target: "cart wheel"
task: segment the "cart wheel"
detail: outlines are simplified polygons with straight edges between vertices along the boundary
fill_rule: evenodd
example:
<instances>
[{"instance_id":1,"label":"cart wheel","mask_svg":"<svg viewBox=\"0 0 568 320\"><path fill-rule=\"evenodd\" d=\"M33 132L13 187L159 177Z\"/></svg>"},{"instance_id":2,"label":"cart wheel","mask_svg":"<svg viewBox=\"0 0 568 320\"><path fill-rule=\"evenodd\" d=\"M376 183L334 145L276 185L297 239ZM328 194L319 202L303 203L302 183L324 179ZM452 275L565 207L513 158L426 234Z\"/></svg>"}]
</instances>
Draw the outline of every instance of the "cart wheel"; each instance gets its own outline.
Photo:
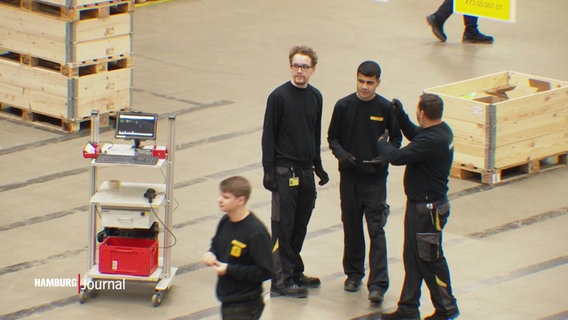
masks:
<instances>
[{"instance_id":1,"label":"cart wheel","mask_svg":"<svg viewBox=\"0 0 568 320\"><path fill-rule=\"evenodd\" d=\"M154 293L154 294L152 298L152 304L154 307L158 307L161 304L163 296L163 292L161 291Z\"/></svg>"},{"instance_id":2,"label":"cart wheel","mask_svg":"<svg viewBox=\"0 0 568 320\"><path fill-rule=\"evenodd\" d=\"M89 293L87 288L86 287L82 287L80 292L79 295L79 303L82 304L87 300Z\"/></svg>"}]
</instances>

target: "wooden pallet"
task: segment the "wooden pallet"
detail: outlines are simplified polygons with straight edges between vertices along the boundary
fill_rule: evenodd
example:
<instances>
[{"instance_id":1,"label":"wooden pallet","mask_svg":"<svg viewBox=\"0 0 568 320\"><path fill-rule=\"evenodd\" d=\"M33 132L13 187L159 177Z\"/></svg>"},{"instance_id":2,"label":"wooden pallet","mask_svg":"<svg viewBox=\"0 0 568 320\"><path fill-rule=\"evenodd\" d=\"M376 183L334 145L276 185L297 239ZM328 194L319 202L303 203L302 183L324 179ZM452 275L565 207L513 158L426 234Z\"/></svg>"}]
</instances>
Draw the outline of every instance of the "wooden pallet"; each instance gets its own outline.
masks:
<instances>
[{"instance_id":1,"label":"wooden pallet","mask_svg":"<svg viewBox=\"0 0 568 320\"><path fill-rule=\"evenodd\" d=\"M0 102L30 113L29 118L34 119L34 114L39 114L63 120L62 127L69 127L68 131L77 131L77 123L90 116L92 110L99 110L100 114L130 108L132 92L132 62L130 58L99 61L93 64L76 66L71 64L64 65L28 56L10 52L1 54L0 63Z\"/></svg>"},{"instance_id":2,"label":"wooden pallet","mask_svg":"<svg viewBox=\"0 0 568 320\"><path fill-rule=\"evenodd\" d=\"M565 152L559 154L551 155L545 158L531 160L525 163L505 168L495 169L491 171L484 170L466 165L454 163L451 169L450 176L455 178L464 179L480 179L481 183L489 184L491 185L500 183L516 177L520 177L539 172L543 169L555 166L567 164L567 153Z\"/></svg>"},{"instance_id":3,"label":"wooden pallet","mask_svg":"<svg viewBox=\"0 0 568 320\"><path fill-rule=\"evenodd\" d=\"M17 119L33 125L47 128L61 130L68 133L74 133L78 132L83 128L90 128L91 117L87 117L76 119L67 119L64 117L55 117L52 115L48 115L31 111L13 106L10 106L6 104L0 103L0 116L13 119ZM99 123L101 127L108 127L110 124L109 118L115 114L115 110L111 112L101 113Z\"/></svg>"},{"instance_id":4,"label":"wooden pallet","mask_svg":"<svg viewBox=\"0 0 568 320\"><path fill-rule=\"evenodd\" d=\"M49 70L60 73L67 77L80 77L99 73L109 71L132 67L133 62L131 56L127 55L110 56L100 59L95 59L76 64L69 63L65 64L36 57L26 54L10 51L0 48L0 59L16 62L34 68L40 68L44 70Z\"/></svg>"},{"instance_id":5,"label":"wooden pallet","mask_svg":"<svg viewBox=\"0 0 568 320\"><path fill-rule=\"evenodd\" d=\"M47 15L66 21L78 21L92 19L105 18L117 14L132 12L134 8L134 4L132 0L114 0L110 1L89 3L77 6L65 6L65 3L57 3L59 2L50 3L45 1L31 0L0 0L0 5L5 5L15 7L27 11L40 14Z\"/></svg>"},{"instance_id":6,"label":"wooden pallet","mask_svg":"<svg viewBox=\"0 0 568 320\"><path fill-rule=\"evenodd\" d=\"M165 0L135 0L135 3L139 4L143 3L152 2L162 2Z\"/></svg>"}]
</instances>

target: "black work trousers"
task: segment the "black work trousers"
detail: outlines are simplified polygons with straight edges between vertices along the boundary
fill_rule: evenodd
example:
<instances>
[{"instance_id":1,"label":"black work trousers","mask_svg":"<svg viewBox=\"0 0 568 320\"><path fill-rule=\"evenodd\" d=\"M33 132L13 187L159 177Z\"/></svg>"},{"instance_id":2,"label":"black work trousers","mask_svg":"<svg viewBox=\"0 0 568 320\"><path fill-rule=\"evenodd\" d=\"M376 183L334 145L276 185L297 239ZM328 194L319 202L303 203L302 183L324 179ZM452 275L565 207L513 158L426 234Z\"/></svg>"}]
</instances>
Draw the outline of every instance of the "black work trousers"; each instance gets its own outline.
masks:
<instances>
[{"instance_id":1,"label":"black work trousers","mask_svg":"<svg viewBox=\"0 0 568 320\"><path fill-rule=\"evenodd\" d=\"M442 229L446 224L449 214L449 204L446 203L447 209L438 213L437 208L432 211L427 209L426 203L407 200L404 224L404 235L403 258L405 273L405 277L400 299L398 303L399 309L413 313L418 311L422 282L424 280L430 292L431 300L436 310L442 314L451 314L457 311L457 302L452 293L449 268L442 247Z\"/></svg>"},{"instance_id":2,"label":"black work trousers","mask_svg":"<svg viewBox=\"0 0 568 320\"><path fill-rule=\"evenodd\" d=\"M223 320L256 320L260 318L265 306L262 297L259 296L249 300L237 302L227 303L223 303L221 307L221 314Z\"/></svg>"},{"instance_id":3,"label":"black work trousers","mask_svg":"<svg viewBox=\"0 0 568 320\"><path fill-rule=\"evenodd\" d=\"M302 275L304 271L304 264L300 254L307 232L307 227L315 205L316 193L314 174L312 169L300 169L281 167L276 167L278 190L272 193L272 204L271 221L273 246L274 273L272 281L272 287L281 288L294 284L294 278Z\"/></svg>"},{"instance_id":4,"label":"black work trousers","mask_svg":"<svg viewBox=\"0 0 568 320\"><path fill-rule=\"evenodd\" d=\"M383 293L388 289L389 284L387 260L387 248L384 228L389 212L389 207L386 203L386 177L381 177L356 175L348 173L341 173L340 183L341 217L343 224L344 238L343 269L349 279L360 280L365 276L365 259L366 255L365 236L363 226L363 216L365 219L370 240L369 261L370 272L367 283L368 290L382 289Z\"/></svg>"},{"instance_id":5,"label":"black work trousers","mask_svg":"<svg viewBox=\"0 0 568 320\"><path fill-rule=\"evenodd\" d=\"M435 15L439 18L442 23L446 21L453 13L453 0L445 0L435 13ZM472 31L477 30L478 26L478 17L474 16L464 15L463 17L464 25L467 31Z\"/></svg>"}]
</instances>

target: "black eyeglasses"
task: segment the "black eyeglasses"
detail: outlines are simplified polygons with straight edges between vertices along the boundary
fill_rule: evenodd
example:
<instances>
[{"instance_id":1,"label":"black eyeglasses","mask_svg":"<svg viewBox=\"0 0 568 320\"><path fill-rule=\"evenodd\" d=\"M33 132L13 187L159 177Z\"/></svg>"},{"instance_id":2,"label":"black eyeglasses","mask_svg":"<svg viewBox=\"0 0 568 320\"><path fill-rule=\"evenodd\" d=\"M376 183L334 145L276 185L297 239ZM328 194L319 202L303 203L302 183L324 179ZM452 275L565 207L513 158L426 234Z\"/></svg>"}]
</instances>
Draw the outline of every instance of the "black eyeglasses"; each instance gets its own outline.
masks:
<instances>
[{"instance_id":1,"label":"black eyeglasses","mask_svg":"<svg viewBox=\"0 0 568 320\"><path fill-rule=\"evenodd\" d=\"M304 70L308 70L313 67L312 66L304 64L303 65L297 64L292 64L291 66L294 70L299 71L300 69Z\"/></svg>"}]
</instances>

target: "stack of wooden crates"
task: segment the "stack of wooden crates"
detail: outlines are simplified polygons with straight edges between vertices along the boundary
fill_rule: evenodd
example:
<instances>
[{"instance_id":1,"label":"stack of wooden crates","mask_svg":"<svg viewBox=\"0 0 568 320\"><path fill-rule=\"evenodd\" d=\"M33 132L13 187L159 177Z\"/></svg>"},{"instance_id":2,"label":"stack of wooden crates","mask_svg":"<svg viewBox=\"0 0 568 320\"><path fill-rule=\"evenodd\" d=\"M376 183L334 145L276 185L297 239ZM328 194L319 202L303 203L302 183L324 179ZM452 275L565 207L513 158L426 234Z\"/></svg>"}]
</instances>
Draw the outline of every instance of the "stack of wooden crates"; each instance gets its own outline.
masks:
<instances>
[{"instance_id":1,"label":"stack of wooden crates","mask_svg":"<svg viewBox=\"0 0 568 320\"><path fill-rule=\"evenodd\" d=\"M62 128L69 132L79 131L82 122L88 121L92 110L98 110L101 116L101 125L108 123L108 116L118 111L130 109L132 98L132 16L134 8L134 0L0 0L0 107L20 110L24 119L33 121L36 117L45 116L58 120Z\"/></svg>"}]
</instances>

